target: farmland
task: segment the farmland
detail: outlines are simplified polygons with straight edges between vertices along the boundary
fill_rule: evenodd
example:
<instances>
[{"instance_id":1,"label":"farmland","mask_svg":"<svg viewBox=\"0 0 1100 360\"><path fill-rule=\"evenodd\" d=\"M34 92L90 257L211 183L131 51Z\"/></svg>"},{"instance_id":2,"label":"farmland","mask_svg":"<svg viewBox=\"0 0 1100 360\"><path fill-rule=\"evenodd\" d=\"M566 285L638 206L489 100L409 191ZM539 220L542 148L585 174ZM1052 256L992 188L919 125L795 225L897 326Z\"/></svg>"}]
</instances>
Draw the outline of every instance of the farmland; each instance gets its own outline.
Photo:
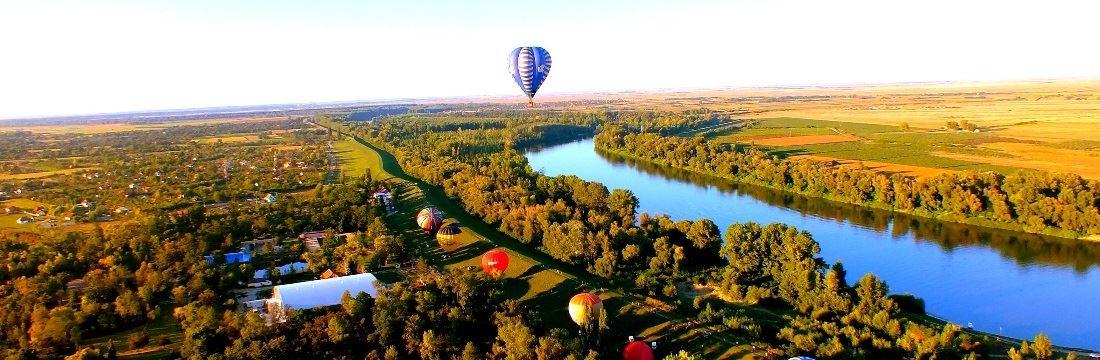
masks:
<instances>
[{"instance_id":1,"label":"farmland","mask_svg":"<svg viewBox=\"0 0 1100 360\"><path fill-rule=\"evenodd\" d=\"M733 127L706 134L711 141L758 146L776 155L807 158L826 161L833 160L877 170L918 176L933 175L947 171L995 171L1010 174L1023 170L1035 170L1073 172L1088 178L1097 178L1100 174L1095 173L1089 165L1097 161L1097 154L1091 150L1064 149L1047 144L1007 137L994 132L971 132L940 130L922 130L874 124L863 124L807 119L785 118L769 118L745 121L744 127ZM1077 146L1091 146L1087 141ZM1057 155L1054 161L1048 160L1051 155Z\"/></svg>"},{"instance_id":2,"label":"farmland","mask_svg":"<svg viewBox=\"0 0 1100 360\"><path fill-rule=\"evenodd\" d=\"M929 83L823 87L803 86L776 88L587 94L583 95L547 95L540 106L556 110L593 111L659 111L676 112L703 109L734 118L734 124L703 130L684 131L683 136L703 135L715 141L759 145L780 156L811 155L818 157L924 167L931 169L1016 172L1022 170L1071 172L1096 180L1098 175L1088 170L1097 164L1096 150L1100 149L1100 79L1049 81ZM1058 162L1036 161L1034 152L1011 151L989 143L1018 143L1036 145L1027 150L1070 149L1083 151L1057 153ZM971 124L979 133L944 131L949 122ZM860 138L829 136L821 139L803 136L854 135Z\"/></svg>"}]
</instances>

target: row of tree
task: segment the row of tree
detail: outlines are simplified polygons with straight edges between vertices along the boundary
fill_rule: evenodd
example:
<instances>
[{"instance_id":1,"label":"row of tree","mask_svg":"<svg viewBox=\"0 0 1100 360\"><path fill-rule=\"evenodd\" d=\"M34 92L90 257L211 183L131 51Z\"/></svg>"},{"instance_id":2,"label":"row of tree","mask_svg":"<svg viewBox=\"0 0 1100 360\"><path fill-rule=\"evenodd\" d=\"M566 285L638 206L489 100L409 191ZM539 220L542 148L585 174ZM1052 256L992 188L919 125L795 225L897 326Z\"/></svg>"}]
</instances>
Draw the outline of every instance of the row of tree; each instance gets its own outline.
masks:
<instances>
[{"instance_id":1,"label":"row of tree","mask_svg":"<svg viewBox=\"0 0 1100 360\"><path fill-rule=\"evenodd\" d=\"M1054 232L1079 236L1100 234L1100 183L1073 174L1034 172L1006 175L991 172L979 173L970 172L950 173L918 178L840 166L834 163L803 159L782 159L754 148L711 143L699 137L691 138L664 136L655 133L630 131L622 126L606 126L595 138L596 146L600 149L721 178L766 186L819 197L949 220L1005 225L1033 232Z\"/></svg>"}]
</instances>

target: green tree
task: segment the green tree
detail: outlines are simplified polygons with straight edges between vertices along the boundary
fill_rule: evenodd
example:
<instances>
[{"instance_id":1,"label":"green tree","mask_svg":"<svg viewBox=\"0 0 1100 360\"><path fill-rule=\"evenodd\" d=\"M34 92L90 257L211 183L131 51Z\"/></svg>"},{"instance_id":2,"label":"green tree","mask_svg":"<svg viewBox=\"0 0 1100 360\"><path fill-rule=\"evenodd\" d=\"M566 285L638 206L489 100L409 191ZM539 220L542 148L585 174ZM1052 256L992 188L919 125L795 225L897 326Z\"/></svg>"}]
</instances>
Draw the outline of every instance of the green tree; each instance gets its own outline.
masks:
<instances>
[{"instance_id":1,"label":"green tree","mask_svg":"<svg viewBox=\"0 0 1100 360\"><path fill-rule=\"evenodd\" d=\"M530 328L526 326L521 318L517 317L507 317L501 316L497 321L498 331L497 340L493 351L496 356L502 357L508 360L534 360L534 353L530 351L536 345L536 339Z\"/></svg>"}]
</instances>

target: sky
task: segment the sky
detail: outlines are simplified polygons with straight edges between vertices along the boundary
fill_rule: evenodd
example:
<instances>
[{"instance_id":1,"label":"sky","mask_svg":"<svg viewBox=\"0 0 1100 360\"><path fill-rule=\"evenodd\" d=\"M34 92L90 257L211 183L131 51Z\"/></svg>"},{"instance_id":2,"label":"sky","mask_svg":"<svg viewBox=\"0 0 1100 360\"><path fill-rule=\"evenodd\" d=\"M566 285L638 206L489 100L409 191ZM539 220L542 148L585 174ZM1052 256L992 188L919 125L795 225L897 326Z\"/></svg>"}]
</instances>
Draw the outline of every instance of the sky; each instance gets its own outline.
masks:
<instances>
[{"instance_id":1,"label":"sky","mask_svg":"<svg viewBox=\"0 0 1100 360\"><path fill-rule=\"evenodd\" d=\"M795 0L659 1L639 0L581 1L370 1L99 0L95 1L0 0L0 118L115 112L217 106L492 95L523 96L506 71L506 57L516 46L542 46L551 52L554 68L539 94L607 91L944 81L1012 80L1100 76L1100 0L968 1Z\"/></svg>"}]
</instances>

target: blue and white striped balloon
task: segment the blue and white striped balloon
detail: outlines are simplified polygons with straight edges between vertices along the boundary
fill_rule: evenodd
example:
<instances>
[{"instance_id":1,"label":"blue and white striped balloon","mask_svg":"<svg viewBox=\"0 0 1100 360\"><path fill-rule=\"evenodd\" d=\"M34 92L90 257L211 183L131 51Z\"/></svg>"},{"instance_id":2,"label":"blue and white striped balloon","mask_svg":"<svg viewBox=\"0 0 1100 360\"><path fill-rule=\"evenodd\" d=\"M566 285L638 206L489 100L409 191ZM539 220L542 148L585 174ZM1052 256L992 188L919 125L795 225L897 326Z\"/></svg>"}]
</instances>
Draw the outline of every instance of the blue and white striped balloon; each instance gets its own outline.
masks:
<instances>
[{"instance_id":1,"label":"blue and white striped balloon","mask_svg":"<svg viewBox=\"0 0 1100 360\"><path fill-rule=\"evenodd\" d=\"M551 58L549 52L540 47L519 47L512 51L508 61L509 70L514 80L523 92L530 98L531 100L547 77L549 73L551 65Z\"/></svg>"}]
</instances>

